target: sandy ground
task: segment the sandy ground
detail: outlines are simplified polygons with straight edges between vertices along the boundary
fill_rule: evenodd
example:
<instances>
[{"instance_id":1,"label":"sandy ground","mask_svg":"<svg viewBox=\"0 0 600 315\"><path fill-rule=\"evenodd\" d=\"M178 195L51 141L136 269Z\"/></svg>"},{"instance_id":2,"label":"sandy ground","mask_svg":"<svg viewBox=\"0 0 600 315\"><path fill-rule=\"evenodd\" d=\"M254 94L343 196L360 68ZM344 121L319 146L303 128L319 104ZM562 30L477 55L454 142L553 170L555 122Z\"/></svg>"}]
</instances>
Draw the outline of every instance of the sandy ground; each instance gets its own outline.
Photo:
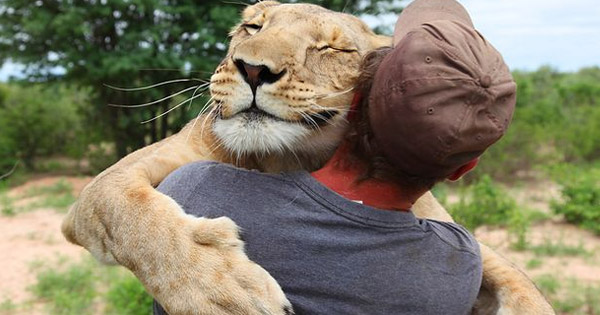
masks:
<instances>
[{"instance_id":1,"label":"sandy ground","mask_svg":"<svg viewBox=\"0 0 600 315\"><path fill-rule=\"evenodd\" d=\"M64 215L52 209L39 208L10 217L0 215L0 278L0 304L8 298L15 303L21 303L33 299L27 287L35 283L35 275L31 270L31 264L36 261L51 262L61 256L78 260L86 251L69 243L61 236L60 229L61 220ZM516 251L511 249L509 235L505 229L485 227L479 228L476 232L477 238L487 244L512 261L533 278L550 273L566 279L573 278L588 284L600 285L600 254L596 254L600 249L600 237L555 219L539 222L530 228L528 236L529 243L535 245L550 241L577 246L581 244L590 254L585 256L561 257L537 257L543 262L538 267L527 269L527 263L536 257L531 251ZM559 187L551 182L528 183L511 189L510 193L522 204L549 213L548 201L559 196ZM73 187L73 194L76 195L91 178L65 177L48 177L32 180L21 186L13 188L8 194L13 198L17 198L32 187L36 186L53 185L62 178L68 181ZM17 200L16 203L26 204L32 200ZM29 309L28 314L38 313L35 308Z\"/></svg>"},{"instance_id":2,"label":"sandy ground","mask_svg":"<svg viewBox=\"0 0 600 315\"><path fill-rule=\"evenodd\" d=\"M31 272L31 264L37 261L42 262L54 261L61 257L79 258L86 250L66 242L60 231L60 225L64 215L52 209L39 208L9 217L0 215L0 266L0 303L8 299L16 303L26 302L32 296L26 288L36 282L35 274ZM33 187L54 185L60 178L55 177L32 180L21 186L16 187L9 192L9 196L16 198ZM65 179L73 186L73 192L75 196L91 178L66 177ZM20 201L20 206L29 201Z\"/></svg>"},{"instance_id":3,"label":"sandy ground","mask_svg":"<svg viewBox=\"0 0 600 315\"><path fill-rule=\"evenodd\" d=\"M566 223L549 220L537 224L531 227L528 236L529 243L534 246L549 242L555 244L560 243L574 247L582 246L588 253L583 255L555 257L539 256L530 251L518 251L511 249L509 236L505 229L484 227L477 229L475 234L478 240L488 245L520 267L531 279L541 275L552 275L560 279L576 279L584 284L595 285L600 285L600 241L600 237ZM536 257L543 262L540 266L533 268L527 268L527 263Z\"/></svg>"}]
</instances>

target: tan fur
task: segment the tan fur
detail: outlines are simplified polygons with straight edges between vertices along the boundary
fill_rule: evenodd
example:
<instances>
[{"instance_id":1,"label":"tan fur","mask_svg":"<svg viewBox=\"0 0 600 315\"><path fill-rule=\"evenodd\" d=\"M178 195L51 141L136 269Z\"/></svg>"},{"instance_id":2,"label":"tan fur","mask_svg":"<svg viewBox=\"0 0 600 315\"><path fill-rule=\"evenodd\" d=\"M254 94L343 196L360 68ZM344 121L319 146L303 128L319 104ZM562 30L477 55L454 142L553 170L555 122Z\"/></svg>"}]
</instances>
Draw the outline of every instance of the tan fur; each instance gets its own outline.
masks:
<instances>
[{"instance_id":1,"label":"tan fur","mask_svg":"<svg viewBox=\"0 0 600 315\"><path fill-rule=\"evenodd\" d=\"M391 44L391 39L373 34L362 21L353 16L329 11L317 6L304 4L279 4L273 1L264 1L244 9L241 24L234 28L228 54L211 79L211 93L215 103L213 112L192 122L177 134L155 144L134 152L100 174L85 188L63 222L62 230L68 240L85 247L98 259L107 263L118 263L132 270L150 292L172 314L284 314L284 309L289 303L278 285L267 272L246 257L234 223L226 218L208 220L186 215L174 201L153 188L177 167L193 161L216 160L269 172L318 168L331 154L346 130L345 118L352 96L350 92L357 77L357 69L362 56L372 49ZM484 279L481 297L475 311L479 314L553 314L552 309L528 278L515 267L482 244ZM266 66L274 73L284 73L280 80L271 84L263 84L257 90L257 105L283 121L264 119L253 121L239 119L239 112L248 107L252 99L252 93L235 65L234 60L242 60L248 64ZM453 219L428 192L415 204L414 211L417 216L449 221ZM324 109L334 109L340 112L320 128L310 128L300 123L307 115L317 114ZM250 137L241 142L236 142L239 136Z\"/></svg>"}]
</instances>

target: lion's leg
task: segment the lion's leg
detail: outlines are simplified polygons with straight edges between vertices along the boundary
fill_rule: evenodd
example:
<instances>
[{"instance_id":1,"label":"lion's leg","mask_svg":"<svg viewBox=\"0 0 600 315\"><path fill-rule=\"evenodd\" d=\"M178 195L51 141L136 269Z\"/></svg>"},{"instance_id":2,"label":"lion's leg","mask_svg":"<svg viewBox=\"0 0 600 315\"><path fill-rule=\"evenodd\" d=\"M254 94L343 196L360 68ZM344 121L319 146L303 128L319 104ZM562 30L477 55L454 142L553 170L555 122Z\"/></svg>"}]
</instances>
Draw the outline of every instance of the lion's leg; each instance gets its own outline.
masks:
<instances>
[{"instance_id":1,"label":"lion's leg","mask_svg":"<svg viewBox=\"0 0 600 315\"><path fill-rule=\"evenodd\" d=\"M175 169L189 162L205 158L202 151L193 150L194 145L198 145L199 138L191 138L189 144L184 136L189 131L188 126L178 134L172 136L160 142L134 152L101 173L90 183L84 188L75 204L71 207L63 222L62 229L63 233L68 240L76 244L82 245L92 252L97 259L109 263L115 263L117 253L121 246L116 246L113 251L110 245L114 243L113 238L124 237L129 240L130 235L120 235L127 232L119 222L128 226L143 216L157 215L144 210L150 204L156 207L171 209L176 203L152 188ZM172 214L173 218L184 215L180 209L174 208ZM125 241L119 240L118 245Z\"/></svg>"},{"instance_id":2,"label":"lion's leg","mask_svg":"<svg viewBox=\"0 0 600 315\"><path fill-rule=\"evenodd\" d=\"M531 280L515 266L485 245L480 243L481 252L483 263L483 274L482 287L473 314L555 314L547 301ZM453 222L451 217L429 191L414 204L413 211L417 217Z\"/></svg>"},{"instance_id":3,"label":"lion's leg","mask_svg":"<svg viewBox=\"0 0 600 315\"><path fill-rule=\"evenodd\" d=\"M69 240L86 248L99 260L109 263L118 263L131 270L140 280L151 294L172 314L224 314L257 315L266 312L270 314L285 314L290 305L278 284L264 269L250 261L245 254L234 222L227 218L209 219L188 216L173 199L157 191L153 188L176 168L188 162L210 158L210 148L192 137L187 138L188 129L183 129L180 133L158 143L135 152L100 174L83 190L76 203L71 208L62 226L63 233Z\"/></svg>"}]
</instances>

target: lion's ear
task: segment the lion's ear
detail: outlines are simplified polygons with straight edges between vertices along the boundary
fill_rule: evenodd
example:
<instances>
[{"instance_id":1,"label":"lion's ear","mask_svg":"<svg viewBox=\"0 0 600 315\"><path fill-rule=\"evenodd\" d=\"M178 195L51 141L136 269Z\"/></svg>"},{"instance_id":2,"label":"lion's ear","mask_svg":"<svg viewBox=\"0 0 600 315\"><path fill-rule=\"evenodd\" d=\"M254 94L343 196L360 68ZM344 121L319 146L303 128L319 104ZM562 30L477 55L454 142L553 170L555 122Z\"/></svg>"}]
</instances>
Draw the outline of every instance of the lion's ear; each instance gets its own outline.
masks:
<instances>
[{"instance_id":1,"label":"lion's ear","mask_svg":"<svg viewBox=\"0 0 600 315\"><path fill-rule=\"evenodd\" d=\"M262 1L250 6L249 6L243 11L242 16L243 20L247 20L251 19L259 14L265 10L266 8L280 5L280 3L276 1Z\"/></svg>"}]
</instances>

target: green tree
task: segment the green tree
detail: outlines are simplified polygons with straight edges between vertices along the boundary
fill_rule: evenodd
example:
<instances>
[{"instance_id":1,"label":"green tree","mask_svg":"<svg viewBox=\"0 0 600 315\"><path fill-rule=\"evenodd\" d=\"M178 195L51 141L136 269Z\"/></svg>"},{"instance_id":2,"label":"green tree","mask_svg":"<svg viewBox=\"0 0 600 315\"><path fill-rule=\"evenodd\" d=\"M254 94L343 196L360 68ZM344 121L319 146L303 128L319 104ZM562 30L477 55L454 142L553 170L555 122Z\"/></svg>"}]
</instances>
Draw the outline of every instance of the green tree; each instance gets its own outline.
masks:
<instances>
[{"instance_id":1,"label":"green tree","mask_svg":"<svg viewBox=\"0 0 600 315\"><path fill-rule=\"evenodd\" d=\"M75 142L82 128L79 109L84 99L77 93L60 86L54 86L50 88L43 88L37 84L25 87L15 86L0 86L4 91L8 91L0 104L0 173L9 170L18 158L22 160L27 168L34 169L34 157L45 156L60 152Z\"/></svg>"},{"instance_id":2,"label":"green tree","mask_svg":"<svg viewBox=\"0 0 600 315\"><path fill-rule=\"evenodd\" d=\"M122 156L135 149L165 137L191 118L201 109L201 99L192 110L181 110L179 115L165 115L140 127L140 122L160 115L168 110L171 103L167 102L135 109L107 107L108 103L125 104L143 104L198 84L197 81L166 85L138 92L124 92L106 88L104 84L129 87L145 85L175 79L198 77L207 78L224 55L227 47L227 33L239 18L239 13L246 4L217 0L190 1L183 0L4 0L0 8L0 61L10 60L26 65L27 81L46 81L60 80L90 88L93 96L94 116L90 118L89 125L105 132L115 140L118 154ZM393 0L360 1L356 0L322 0L313 2L335 10L342 10L356 14L367 13L376 15L394 9ZM186 95L191 96L193 88Z\"/></svg>"}]
</instances>

